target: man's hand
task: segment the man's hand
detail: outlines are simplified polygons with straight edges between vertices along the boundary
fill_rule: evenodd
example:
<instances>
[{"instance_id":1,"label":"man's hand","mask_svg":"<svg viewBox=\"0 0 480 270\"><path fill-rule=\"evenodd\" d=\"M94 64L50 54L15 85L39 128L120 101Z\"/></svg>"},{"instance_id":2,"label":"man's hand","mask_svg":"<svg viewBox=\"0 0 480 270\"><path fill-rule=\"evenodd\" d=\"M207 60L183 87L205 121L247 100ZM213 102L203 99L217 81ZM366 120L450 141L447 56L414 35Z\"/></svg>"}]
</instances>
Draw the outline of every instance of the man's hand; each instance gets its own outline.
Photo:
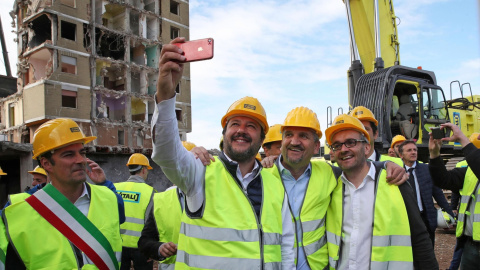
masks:
<instances>
[{"instance_id":1,"label":"man's hand","mask_svg":"<svg viewBox=\"0 0 480 270\"><path fill-rule=\"evenodd\" d=\"M433 159L438 157L439 155L440 157L440 151L442 144L442 140L440 139L433 139L433 137L432 133L429 133L429 143L428 147L429 149L430 159Z\"/></svg>"},{"instance_id":2,"label":"man's hand","mask_svg":"<svg viewBox=\"0 0 480 270\"><path fill-rule=\"evenodd\" d=\"M201 162L206 166L215 161L214 157L203 147L201 146L197 147L195 147L190 150L190 153L191 151L198 160L199 158Z\"/></svg>"},{"instance_id":3,"label":"man's hand","mask_svg":"<svg viewBox=\"0 0 480 270\"><path fill-rule=\"evenodd\" d=\"M386 162L386 170L387 174L386 179L389 184L398 186L402 184L406 181L407 181L409 176L406 172L404 168L398 165L393 162Z\"/></svg>"},{"instance_id":4,"label":"man's hand","mask_svg":"<svg viewBox=\"0 0 480 270\"><path fill-rule=\"evenodd\" d=\"M441 124L440 127L442 129L448 128L452 131L452 135L449 137L440 139L443 141L453 142L457 142L459 143L464 147L468 144L470 143L469 139L465 136L458 126L451 123L443 123L445 124Z\"/></svg>"},{"instance_id":5,"label":"man's hand","mask_svg":"<svg viewBox=\"0 0 480 270\"><path fill-rule=\"evenodd\" d=\"M91 168L86 168L86 172L89 178L96 184L103 184L106 180L106 176L102 168L95 162L87 158L87 165Z\"/></svg>"},{"instance_id":6,"label":"man's hand","mask_svg":"<svg viewBox=\"0 0 480 270\"><path fill-rule=\"evenodd\" d=\"M163 45L160 56L159 65L159 73L157 83L157 94L156 92L157 103L161 101L169 99L175 96L175 88L178 84L182 76L183 72L185 57L182 50L172 43L181 43L185 42L185 38L179 37L173 40L168 44Z\"/></svg>"},{"instance_id":7,"label":"man's hand","mask_svg":"<svg viewBox=\"0 0 480 270\"><path fill-rule=\"evenodd\" d=\"M177 246L176 244L172 242L162 244L159 248L159 252L161 256L167 258L176 254L177 252Z\"/></svg>"},{"instance_id":8,"label":"man's hand","mask_svg":"<svg viewBox=\"0 0 480 270\"><path fill-rule=\"evenodd\" d=\"M275 162L278 157L277 155L270 155L272 156L265 157L261 162L262 166L265 168L269 168L273 167L273 166Z\"/></svg>"}]
</instances>

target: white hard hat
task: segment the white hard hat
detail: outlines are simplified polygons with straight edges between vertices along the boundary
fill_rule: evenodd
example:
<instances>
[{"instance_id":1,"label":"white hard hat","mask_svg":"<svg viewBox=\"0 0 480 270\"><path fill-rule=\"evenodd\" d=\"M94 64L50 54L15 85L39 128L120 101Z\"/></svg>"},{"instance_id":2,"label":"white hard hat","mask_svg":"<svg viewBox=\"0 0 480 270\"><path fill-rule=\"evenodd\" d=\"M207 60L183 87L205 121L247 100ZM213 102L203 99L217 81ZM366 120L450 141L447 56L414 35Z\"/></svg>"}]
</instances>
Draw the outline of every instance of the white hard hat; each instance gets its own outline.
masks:
<instances>
[{"instance_id":1,"label":"white hard hat","mask_svg":"<svg viewBox=\"0 0 480 270\"><path fill-rule=\"evenodd\" d=\"M437 227L442 228L448 228L456 223L454 218L449 214L441 209L437 209Z\"/></svg>"}]
</instances>

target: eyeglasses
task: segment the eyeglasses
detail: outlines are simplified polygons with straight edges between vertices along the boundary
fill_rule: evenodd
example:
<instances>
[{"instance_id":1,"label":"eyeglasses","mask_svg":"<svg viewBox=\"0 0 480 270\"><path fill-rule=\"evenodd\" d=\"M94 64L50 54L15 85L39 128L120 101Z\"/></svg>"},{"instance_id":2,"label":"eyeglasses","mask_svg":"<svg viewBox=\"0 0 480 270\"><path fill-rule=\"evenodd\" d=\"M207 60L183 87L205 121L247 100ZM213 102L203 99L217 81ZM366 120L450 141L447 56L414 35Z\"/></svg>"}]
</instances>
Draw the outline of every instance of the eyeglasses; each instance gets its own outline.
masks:
<instances>
[{"instance_id":1,"label":"eyeglasses","mask_svg":"<svg viewBox=\"0 0 480 270\"><path fill-rule=\"evenodd\" d=\"M345 142L341 143L336 143L330 146L330 149L335 152L336 151L341 150L342 146L343 145L344 145L348 148L351 148L356 146L357 144L357 142L361 142L365 143L368 141L363 140L351 139L347 139Z\"/></svg>"}]
</instances>

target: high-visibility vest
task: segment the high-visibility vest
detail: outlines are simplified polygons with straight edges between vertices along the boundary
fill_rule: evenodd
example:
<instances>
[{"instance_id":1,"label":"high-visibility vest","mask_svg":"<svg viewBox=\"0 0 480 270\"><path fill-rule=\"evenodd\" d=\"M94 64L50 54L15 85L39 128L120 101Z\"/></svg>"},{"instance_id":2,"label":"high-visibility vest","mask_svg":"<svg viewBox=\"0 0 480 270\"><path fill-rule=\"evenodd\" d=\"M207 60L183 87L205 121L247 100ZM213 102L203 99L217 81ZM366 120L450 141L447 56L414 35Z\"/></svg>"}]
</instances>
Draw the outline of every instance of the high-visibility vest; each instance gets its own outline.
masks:
<instances>
[{"instance_id":1,"label":"high-visibility vest","mask_svg":"<svg viewBox=\"0 0 480 270\"><path fill-rule=\"evenodd\" d=\"M456 231L456 236L461 237L464 233L464 229L466 220L466 216L470 216L473 220L473 227L472 238L476 241L480 241L480 188L475 195L474 193L477 188L479 184L478 179L473 172L469 166L464 177L464 182L463 187L460 191L461 198L460 199L460 206L458 214L457 226ZM474 213L470 213L469 210L470 203L474 203Z\"/></svg>"},{"instance_id":2,"label":"high-visibility vest","mask_svg":"<svg viewBox=\"0 0 480 270\"><path fill-rule=\"evenodd\" d=\"M374 207L372 245L370 261L371 261L370 269L413 269L413 256L409 221L402 194L397 186L387 184L386 179L386 171L377 167L376 192ZM337 187L332 194L332 199L327 212L326 223L328 252L330 269L334 269L338 267L338 263L340 248L342 242L343 214L343 202L344 186L340 176Z\"/></svg>"},{"instance_id":3,"label":"high-visibility vest","mask_svg":"<svg viewBox=\"0 0 480 270\"><path fill-rule=\"evenodd\" d=\"M7 237L6 233L6 229L3 222L2 218L0 218L0 270L5 270L5 265L6 253L8 245Z\"/></svg>"},{"instance_id":4,"label":"high-visibility vest","mask_svg":"<svg viewBox=\"0 0 480 270\"><path fill-rule=\"evenodd\" d=\"M332 170L331 165L321 160L311 160L312 171L298 218L295 218L292 212L292 222L297 226L302 226L303 242L299 241L296 234L298 230L295 230L295 241L294 245L295 249L302 248L307 258L308 263L311 269L322 269L328 265L328 257L325 232L325 217L328 206L330 202L330 195L337 185L336 177ZM281 179L281 175L277 166L267 169L279 179ZM298 249L296 252L298 258Z\"/></svg>"},{"instance_id":5,"label":"high-visibility vest","mask_svg":"<svg viewBox=\"0 0 480 270\"><path fill-rule=\"evenodd\" d=\"M380 155L379 161L389 161L393 162L402 167L404 167L404 165L402 159L394 157L391 157L387 155ZM379 155L379 153L376 154Z\"/></svg>"},{"instance_id":6,"label":"high-visibility vest","mask_svg":"<svg viewBox=\"0 0 480 270\"><path fill-rule=\"evenodd\" d=\"M16 203L4 209L4 214L6 227L12 243L27 269L79 269L76 257L72 245L64 235L63 235L25 201ZM109 242L115 254L118 264L121 260L122 242L119 230L119 216L117 199L110 189L102 186L90 185L91 189L90 200L90 205L87 217L100 231L106 238ZM94 265L89 263L90 261L82 251L84 265L81 269L99 269Z\"/></svg>"},{"instance_id":7,"label":"high-visibility vest","mask_svg":"<svg viewBox=\"0 0 480 270\"><path fill-rule=\"evenodd\" d=\"M31 195L25 192L22 193L12 194L9 195L9 199L10 205L23 201L29 197Z\"/></svg>"},{"instance_id":8,"label":"high-visibility vest","mask_svg":"<svg viewBox=\"0 0 480 270\"><path fill-rule=\"evenodd\" d=\"M154 194L153 201L153 206L154 216L159 235L160 241L165 243L172 242L178 245L178 240L181 223L182 211L178 193L178 188L174 187L164 192ZM160 262L159 269L174 269L176 259L176 255L173 255Z\"/></svg>"},{"instance_id":9,"label":"high-visibility vest","mask_svg":"<svg viewBox=\"0 0 480 270\"><path fill-rule=\"evenodd\" d=\"M283 230L282 217L282 210L285 194L283 185L271 174L262 169L261 174L262 192L261 219L258 218L246 192L235 180L224 166L221 160L217 156L216 161L206 167L205 180L205 197L202 216L198 218L190 218L187 214L187 210L183 212L175 269L186 269L190 268L201 269L282 269L281 242Z\"/></svg>"},{"instance_id":10,"label":"high-visibility vest","mask_svg":"<svg viewBox=\"0 0 480 270\"><path fill-rule=\"evenodd\" d=\"M121 182L114 184L117 190L117 193L122 196L124 203L126 220L120 226L123 242L123 246L133 248L138 248L137 244L144 226L147 207L151 201L154 191L153 187L145 183L131 182Z\"/></svg>"}]
</instances>

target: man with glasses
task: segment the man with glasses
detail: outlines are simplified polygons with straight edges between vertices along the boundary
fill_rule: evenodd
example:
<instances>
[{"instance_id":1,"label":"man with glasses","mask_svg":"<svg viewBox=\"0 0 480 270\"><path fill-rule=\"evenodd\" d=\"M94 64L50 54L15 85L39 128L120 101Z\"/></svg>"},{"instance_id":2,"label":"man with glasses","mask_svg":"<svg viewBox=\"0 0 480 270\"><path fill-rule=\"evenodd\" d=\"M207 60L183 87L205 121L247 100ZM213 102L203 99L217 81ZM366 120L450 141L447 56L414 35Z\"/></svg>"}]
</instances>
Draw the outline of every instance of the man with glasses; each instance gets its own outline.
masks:
<instances>
[{"instance_id":1,"label":"man with glasses","mask_svg":"<svg viewBox=\"0 0 480 270\"><path fill-rule=\"evenodd\" d=\"M406 183L399 186L387 185L385 180L386 172L380 165L367 161L366 155L371 149L369 134L363 125L357 118L343 114L334 119L334 124L325 131L327 142L330 146L334 157L343 172L332 195L326 218L327 241L330 267L337 269L387 269L393 268L418 269L438 269L438 264L435 257L428 233L422 220L411 189Z\"/></svg>"}]
</instances>

